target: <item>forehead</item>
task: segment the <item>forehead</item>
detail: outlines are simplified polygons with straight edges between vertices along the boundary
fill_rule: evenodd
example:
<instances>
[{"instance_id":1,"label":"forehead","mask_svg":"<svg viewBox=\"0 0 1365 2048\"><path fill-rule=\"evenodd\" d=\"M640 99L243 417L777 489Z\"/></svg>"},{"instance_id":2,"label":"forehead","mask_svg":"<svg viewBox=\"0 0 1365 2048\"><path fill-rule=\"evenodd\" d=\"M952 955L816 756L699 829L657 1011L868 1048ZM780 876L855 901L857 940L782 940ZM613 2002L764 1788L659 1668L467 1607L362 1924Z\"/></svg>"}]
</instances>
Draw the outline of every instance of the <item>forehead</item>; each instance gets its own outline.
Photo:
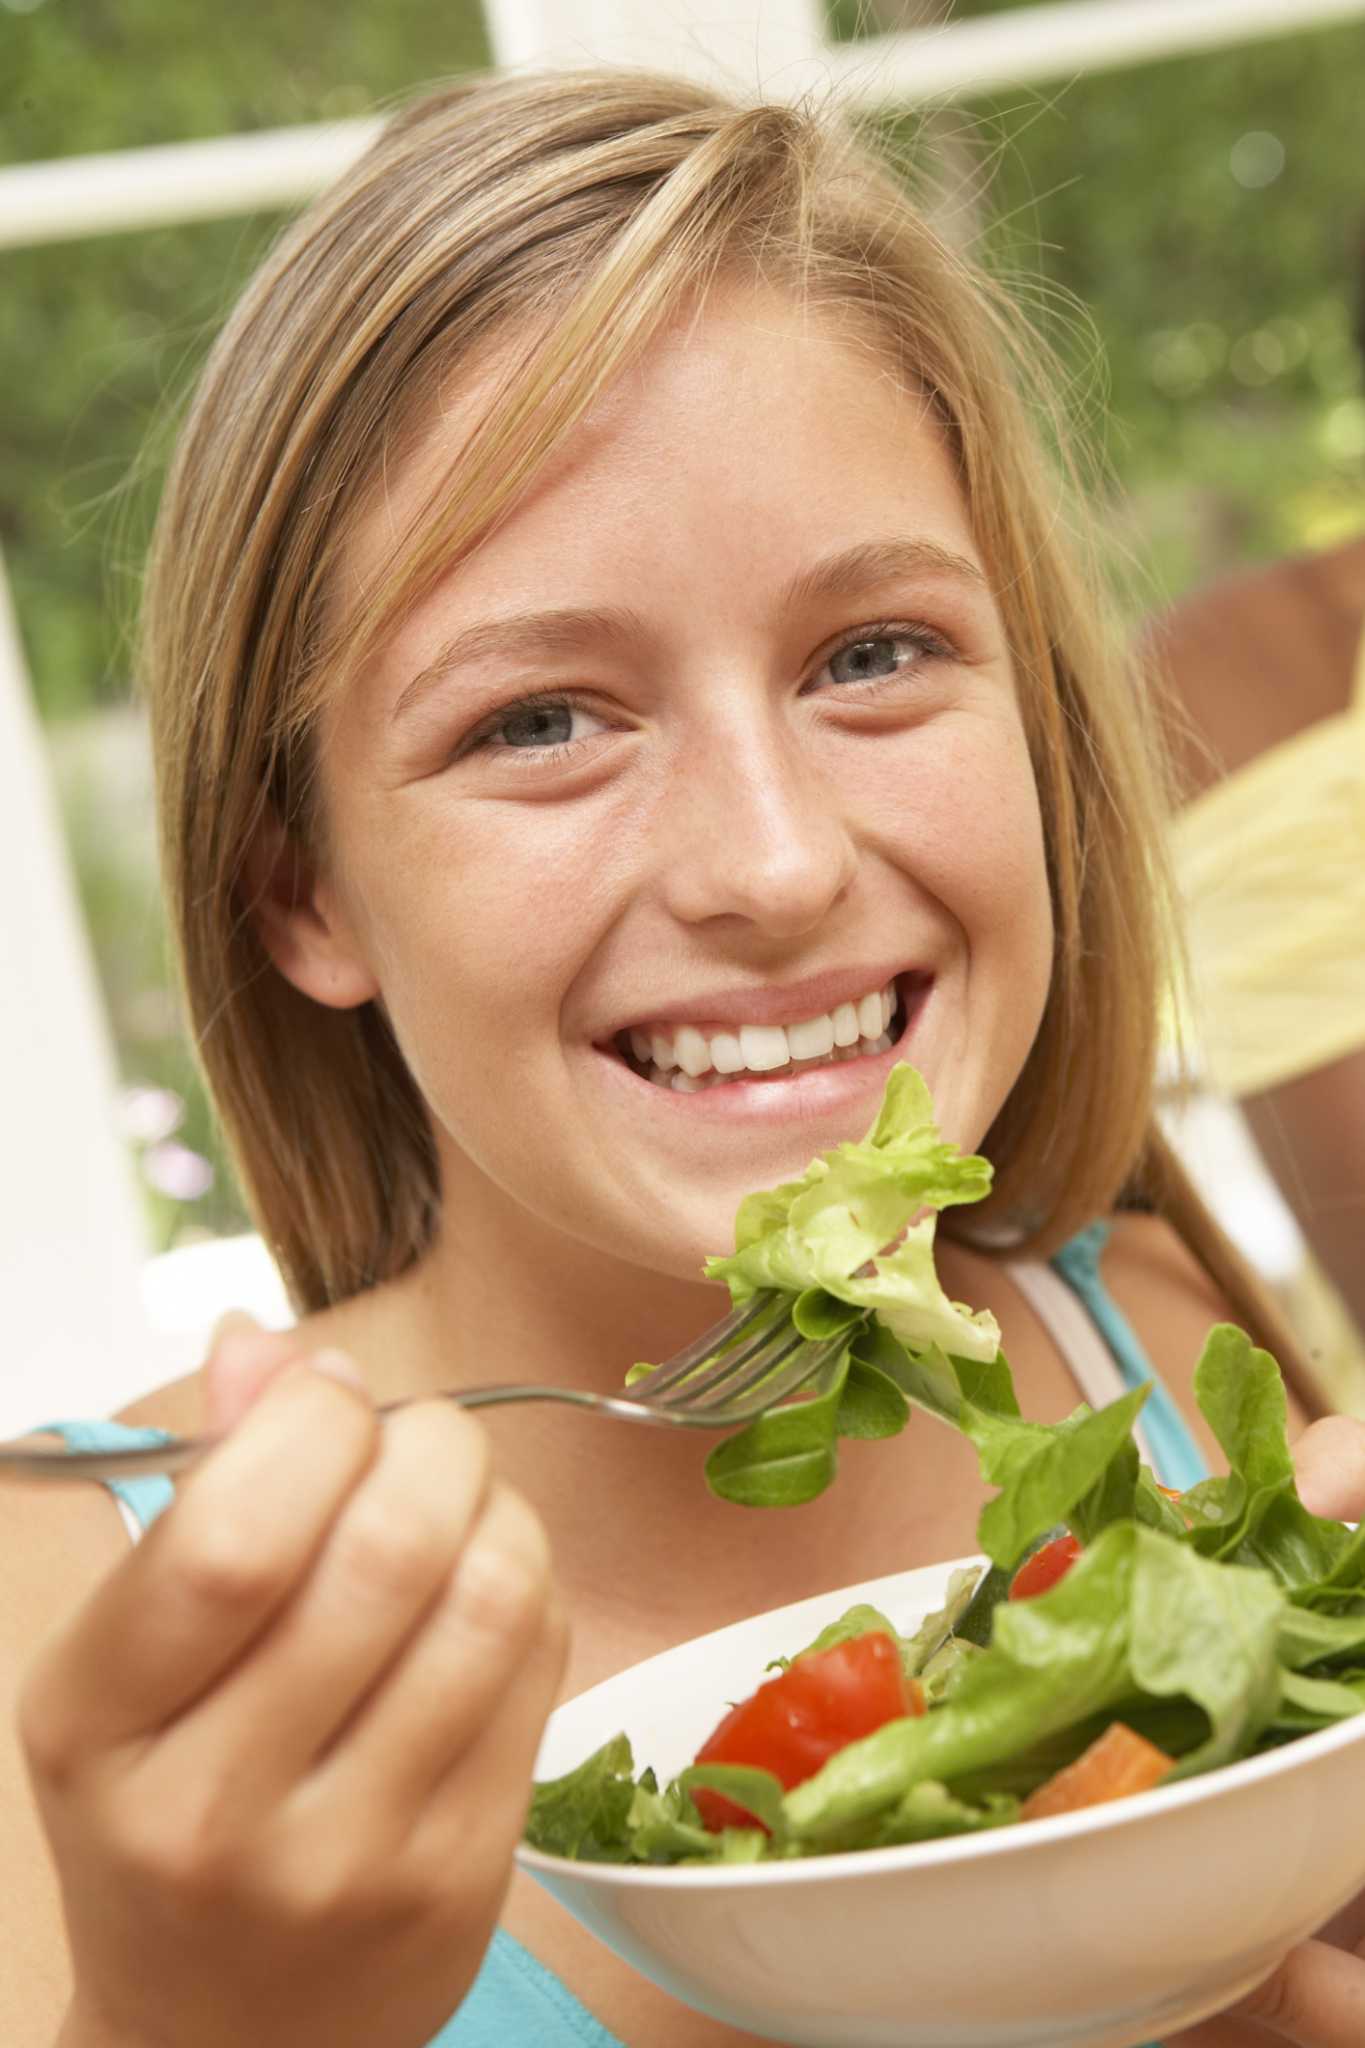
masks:
<instances>
[{"instance_id":1,"label":"forehead","mask_svg":"<svg viewBox=\"0 0 1365 2048\"><path fill-rule=\"evenodd\" d=\"M433 594L443 607L543 603L547 597L585 602L624 580L661 605L681 594L695 604L697 576L755 585L789 579L802 562L893 533L922 539L983 566L945 435L926 394L892 370L889 350L864 319L795 303L776 293L733 290L669 325L606 388L541 466L509 512ZM526 349L513 335L464 372L386 470L346 544L344 581L358 593L383 578L403 544L459 486L460 451L497 406ZM432 600L420 604L395 637L407 641Z\"/></svg>"}]
</instances>

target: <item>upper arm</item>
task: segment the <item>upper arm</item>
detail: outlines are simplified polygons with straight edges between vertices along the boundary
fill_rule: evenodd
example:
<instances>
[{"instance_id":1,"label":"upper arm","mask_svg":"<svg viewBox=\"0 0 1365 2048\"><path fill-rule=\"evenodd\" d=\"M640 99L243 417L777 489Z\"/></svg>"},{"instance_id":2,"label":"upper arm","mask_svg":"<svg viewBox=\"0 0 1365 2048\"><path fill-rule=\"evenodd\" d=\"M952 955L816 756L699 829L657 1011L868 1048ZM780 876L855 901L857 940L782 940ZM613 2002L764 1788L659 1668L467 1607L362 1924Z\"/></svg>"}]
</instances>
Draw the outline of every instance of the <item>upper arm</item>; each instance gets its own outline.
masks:
<instances>
[{"instance_id":1,"label":"upper arm","mask_svg":"<svg viewBox=\"0 0 1365 2048\"><path fill-rule=\"evenodd\" d=\"M102 1489L64 1487L59 1490L0 1489L0 1554L7 1562L0 1588L0 1867L4 1873L4 1906L0 1937L6 1960L0 1975L0 2038L8 2048L52 2048L71 1990L59 1888L36 1811L19 1742L16 1712L26 1673L43 1640L69 1616L108 1569L128 1552L128 1538L112 1500Z\"/></svg>"}]
</instances>

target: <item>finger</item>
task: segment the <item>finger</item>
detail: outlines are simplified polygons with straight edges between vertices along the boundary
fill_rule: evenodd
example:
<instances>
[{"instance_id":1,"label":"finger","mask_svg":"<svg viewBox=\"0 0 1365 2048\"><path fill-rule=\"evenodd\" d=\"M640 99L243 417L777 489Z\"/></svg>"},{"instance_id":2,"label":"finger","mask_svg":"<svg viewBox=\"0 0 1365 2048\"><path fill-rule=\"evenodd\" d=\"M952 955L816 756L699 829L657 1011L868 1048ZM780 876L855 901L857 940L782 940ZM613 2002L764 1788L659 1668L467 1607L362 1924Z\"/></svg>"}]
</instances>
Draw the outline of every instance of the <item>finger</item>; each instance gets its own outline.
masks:
<instances>
[{"instance_id":1,"label":"finger","mask_svg":"<svg viewBox=\"0 0 1365 2048\"><path fill-rule=\"evenodd\" d=\"M1271 2040L1296 2044L1296 2048L1358 2048L1365 2039L1365 1964L1358 1956L1313 1939L1296 1947L1255 1992L1232 2009L1232 2014L1252 2020Z\"/></svg>"},{"instance_id":2,"label":"finger","mask_svg":"<svg viewBox=\"0 0 1365 2048\"><path fill-rule=\"evenodd\" d=\"M1316 1930L1317 1938L1335 1947L1365 1951L1365 1891L1358 1895L1322 1926Z\"/></svg>"},{"instance_id":3,"label":"finger","mask_svg":"<svg viewBox=\"0 0 1365 2048\"><path fill-rule=\"evenodd\" d=\"M410 1643L403 1658L359 1710L316 1772L316 1796L333 1807L406 1829L462 1757L503 1717L522 1683L522 1667L543 1628L550 1591L549 1551L544 1531L527 1504L505 1487L495 1485L442 1596Z\"/></svg>"},{"instance_id":4,"label":"finger","mask_svg":"<svg viewBox=\"0 0 1365 2048\"><path fill-rule=\"evenodd\" d=\"M202 1374L206 1406L206 1424L211 1434L220 1435L229 1431L283 1368L301 1354L301 1342L297 1329L274 1332L265 1329L243 1310L230 1310L215 1326Z\"/></svg>"},{"instance_id":5,"label":"finger","mask_svg":"<svg viewBox=\"0 0 1365 2048\"><path fill-rule=\"evenodd\" d=\"M25 1733L36 1758L63 1767L72 1758L161 1729L219 1678L289 1599L374 1454L379 1425L373 1410L329 1375L296 1364L251 1409L237 1429L189 1474L173 1507L59 1631L35 1668L25 1693Z\"/></svg>"},{"instance_id":6,"label":"finger","mask_svg":"<svg viewBox=\"0 0 1365 2048\"><path fill-rule=\"evenodd\" d=\"M568 1657L569 1629L557 1592L552 1589L532 1647L493 1712L487 1715L475 1744L455 1758L419 1807L408 1847L409 1857L435 1872L460 1864L485 1886L500 1865L508 1865L524 1829L531 1794L535 1760L548 1717L560 1692Z\"/></svg>"},{"instance_id":7,"label":"finger","mask_svg":"<svg viewBox=\"0 0 1365 2048\"><path fill-rule=\"evenodd\" d=\"M1298 1493L1312 1513L1333 1519L1355 1521L1365 1518L1365 1423L1343 1416L1331 1416L1309 1426L1295 1444L1293 1453Z\"/></svg>"},{"instance_id":8,"label":"finger","mask_svg":"<svg viewBox=\"0 0 1365 2048\"><path fill-rule=\"evenodd\" d=\"M488 1489L489 1453L486 1434L473 1419L444 1404L415 1404L389 1417L375 1461L336 1519L307 1581L230 1675L179 1725L163 1746L166 1770L188 1784L216 1782L240 1787L254 1809L264 1811L303 1774L385 1676L446 1586Z\"/></svg>"}]
</instances>

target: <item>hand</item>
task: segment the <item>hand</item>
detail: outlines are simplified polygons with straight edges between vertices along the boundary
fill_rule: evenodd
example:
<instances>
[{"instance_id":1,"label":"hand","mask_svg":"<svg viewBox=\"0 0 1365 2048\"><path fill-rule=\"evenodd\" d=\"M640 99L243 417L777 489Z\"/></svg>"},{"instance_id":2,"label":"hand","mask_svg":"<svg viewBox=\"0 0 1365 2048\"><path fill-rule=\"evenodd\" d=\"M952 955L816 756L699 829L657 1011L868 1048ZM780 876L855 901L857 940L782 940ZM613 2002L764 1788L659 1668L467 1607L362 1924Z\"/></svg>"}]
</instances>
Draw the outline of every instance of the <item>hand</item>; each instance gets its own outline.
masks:
<instances>
[{"instance_id":1,"label":"hand","mask_svg":"<svg viewBox=\"0 0 1365 2048\"><path fill-rule=\"evenodd\" d=\"M31 1776L63 1891L75 1990L62 2041L78 2048L420 2048L448 2019L472 1982L495 1924L524 1817L535 1749L562 1672L566 1643L541 1527L527 1506L492 1476L484 1431L448 1403L417 1403L380 1423L347 1362L332 1354L301 1361L296 1340L267 1336L234 1325L209 1368L210 1422L220 1428L250 1402L231 1434L183 1481L177 1501L41 1654L25 1685L19 1719Z\"/></svg>"},{"instance_id":2,"label":"hand","mask_svg":"<svg viewBox=\"0 0 1365 2048\"><path fill-rule=\"evenodd\" d=\"M1365 2041L1365 1894L1361 1894L1314 1939L1297 1946L1253 1994L1223 2015L1171 2038L1165 2048L1271 2048L1274 2043L1292 2043L1297 2048L1361 2048ZM1352 1522L1365 1518L1365 1424L1335 1416L1309 1426L1297 1443L1294 1453L1298 1489L1305 1505L1320 1515Z\"/></svg>"}]
</instances>

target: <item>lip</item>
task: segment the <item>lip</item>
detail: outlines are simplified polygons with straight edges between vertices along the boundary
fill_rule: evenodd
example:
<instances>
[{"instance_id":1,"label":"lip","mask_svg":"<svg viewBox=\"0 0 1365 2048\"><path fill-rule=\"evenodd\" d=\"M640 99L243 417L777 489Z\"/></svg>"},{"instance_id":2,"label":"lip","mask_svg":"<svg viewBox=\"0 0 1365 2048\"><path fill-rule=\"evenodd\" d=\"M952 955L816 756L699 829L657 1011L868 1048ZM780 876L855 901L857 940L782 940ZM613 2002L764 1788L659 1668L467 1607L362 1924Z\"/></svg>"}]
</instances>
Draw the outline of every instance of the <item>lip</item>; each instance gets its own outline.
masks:
<instances>
[{"instance_id":1,"label":"lip","mask_svg":"<svg viewBox=\"0 0 1365 2048\"><path fill-rule=\"evenodd\" d=\"M931 979L924 967L880 964L827 972L777 987L717 990L653 1013L636 1013L619 1021L597 1042L604 1047L626 1030L650 1031L685 1025L713 1033L748 1025L793 1024L832 1011L841 1004L896 983L901 997L907 1004Z\"/></svg>"},{"instance_id":2,"label":"lip","mask_svg":"<svg viewBox=\"0 0 1365 2048\"><path fill-rule=\"evenodd\" d=\"M934 985L927 976L909 988L899 987L903 1021L900 1035L886 1051L861 1055L857 1059L809 1067L787 1078L731 1079L723 1086L688 1094L650 1082L613 1052L598 1050L608 1071L633 1091L637 1105L645 1101L664 1114L681 1114L723 1125L733 1121L769 1124L817 1118L846 1111L866 1096L879 1101L892 1068L905 1056Z\"/></svg>"}]
</instances>

